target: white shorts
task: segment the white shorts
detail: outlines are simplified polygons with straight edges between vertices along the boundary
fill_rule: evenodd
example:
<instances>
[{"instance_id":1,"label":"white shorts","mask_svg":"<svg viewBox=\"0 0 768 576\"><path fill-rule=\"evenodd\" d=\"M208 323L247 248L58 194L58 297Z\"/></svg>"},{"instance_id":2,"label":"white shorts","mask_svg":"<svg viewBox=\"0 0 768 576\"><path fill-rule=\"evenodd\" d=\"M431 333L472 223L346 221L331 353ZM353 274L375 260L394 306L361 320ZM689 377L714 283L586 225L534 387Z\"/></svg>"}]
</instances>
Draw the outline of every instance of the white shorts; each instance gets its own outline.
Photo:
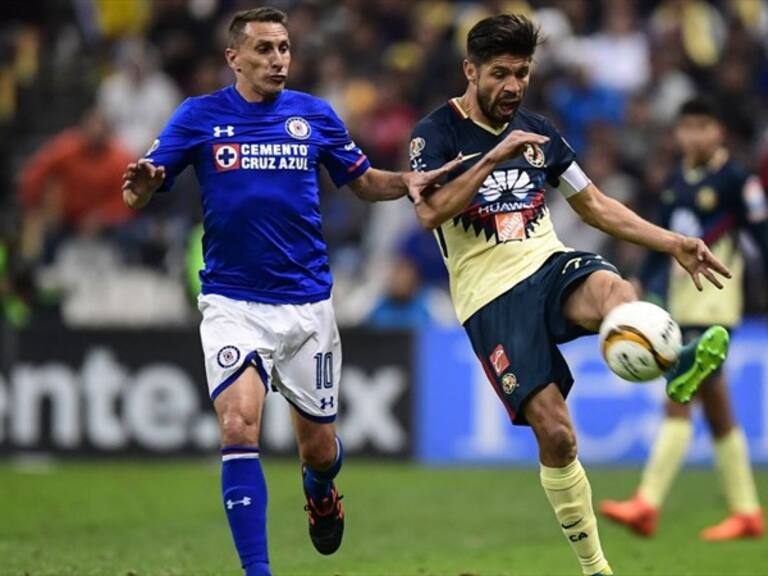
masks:
<instances>
[{"instance_id":1,"label":"white shorts","mask_svg":"<svg viewBox=\"0 0 768 576\"><path fill-rule=\"evenodd\" d=\"M256 367L265 386L281 393L302 416L317 422L332 422L336 419L342 358L340 339L331 300L301 305L276 305L235 300L216 294L198 296L198 307L203 316L200 329L209 393L212 401L250 366Z\"/></svg>"}]
</instances>

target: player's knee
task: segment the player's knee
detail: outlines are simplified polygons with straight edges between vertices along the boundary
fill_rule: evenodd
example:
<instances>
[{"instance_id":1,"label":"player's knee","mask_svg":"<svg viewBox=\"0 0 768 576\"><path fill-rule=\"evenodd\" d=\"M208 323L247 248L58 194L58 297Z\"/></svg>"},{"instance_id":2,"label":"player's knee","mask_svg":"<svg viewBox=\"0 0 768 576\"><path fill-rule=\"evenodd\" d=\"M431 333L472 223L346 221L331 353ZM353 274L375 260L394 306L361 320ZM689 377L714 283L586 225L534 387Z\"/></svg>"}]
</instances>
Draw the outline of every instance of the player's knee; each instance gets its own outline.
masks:
<instances>
[{"instance_id":1,"label":"player's knee","mask_svg":"<svg viewBox=\"0 0 768 576\"><path fill-rule=\"evenodd\" d=\"M226 411L220 415L220 428L222 443L224 445L237 445L258 446L259 440L259 423L256 415L252 415L240 410L234 409Z\"/></svg>"},{"instance_id":2,"label":"player's knee","mask_svg":"<svg viewBox=\"0 0 768 576\"><path fill-rule=\"evenodd\" d=\"M541 448L547 452L554 460L565 465L573 461L576 457L577 449L575 433L571 427L564 423L554 423L545 430L540 436Z\"/></svg>"},{"instance_id":3,"label":"player's knee","mask_svg":"<svg viewBox=\"0 0 768 576\"><path fill-rule=\"evenodd\" d=\"M302 442L299 447L300 460L315 470L322 470L332 466L336 458L336 446L335 437L328 438L320 436Z\"/></svg>"},{"instance_id":4,"label":"player's knee","mask_svg":"<svg viewBox=\"0 0 768 576\"><path fill-rule=\"evenodd\" d=\"M630 282L623 279L617 275L613 275L609 286L607 298L605 300L606 304L610 307L609 309L628 302L636 301L638 298L637 292L634 287Z\"/></svg>"}]
</instances>

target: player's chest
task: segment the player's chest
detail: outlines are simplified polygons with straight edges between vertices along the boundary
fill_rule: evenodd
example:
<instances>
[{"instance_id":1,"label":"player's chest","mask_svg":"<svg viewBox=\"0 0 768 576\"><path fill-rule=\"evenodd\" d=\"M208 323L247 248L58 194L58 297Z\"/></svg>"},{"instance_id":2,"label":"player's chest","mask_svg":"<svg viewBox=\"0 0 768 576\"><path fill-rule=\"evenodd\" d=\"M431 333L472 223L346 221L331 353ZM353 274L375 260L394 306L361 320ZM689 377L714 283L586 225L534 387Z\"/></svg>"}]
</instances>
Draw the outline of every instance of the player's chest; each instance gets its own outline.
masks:
<instances>
[{"instance_id":1,"label":"player's chest","mask_svg":"<svg viewBox=\"0 0 768 576\"><path fill-rule=\"evenodd\" d=\"M231 122L212 125L209 133L197 150L197 163L204 170L210 173L256 170L267 172L308 172L316 170L320 155L322 144L309 123L300 117L290 119L279 119L269 122Z\"/></svg>"},{"instance_id":2,"label":"player's chest","mask_svg":"<svg viewBox=\"0 0 768 576\"><path fill-rule=\"evenodd\" d=\"M664 191L662 201L675 205L675 209L681 209L691 212L701 219L706 219L732 210L729 202L728 185L728 180L716 175L693 181L680 178L671 188Z\"/></svg>"}]
</instances>

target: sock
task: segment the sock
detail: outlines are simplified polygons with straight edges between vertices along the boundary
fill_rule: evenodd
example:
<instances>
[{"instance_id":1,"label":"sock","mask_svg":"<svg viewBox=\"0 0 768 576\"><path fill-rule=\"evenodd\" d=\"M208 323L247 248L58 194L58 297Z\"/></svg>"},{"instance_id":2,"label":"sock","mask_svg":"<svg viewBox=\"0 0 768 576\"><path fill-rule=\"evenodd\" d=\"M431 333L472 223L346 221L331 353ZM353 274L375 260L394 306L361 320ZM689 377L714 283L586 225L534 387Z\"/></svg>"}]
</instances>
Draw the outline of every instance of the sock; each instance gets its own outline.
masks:
<instances>
[{"instance_id":1,"label":"sock","mask_svg":"<svg viewBox=\"0 0 768 576\"><path fill-rule=\"evenodd\" d=\"M681 466L688 449L693 433L693 427L691 421L686 418L673 418L667 417L662 423L652 449L651 454L645 466L638 491L641 497L649 504L657 508L661 506Z\"/></svg>"},{"instance_id":2,"label":"sock","mask_svg":"<svg viewBox=\"0 0 768 576\"><path fill-rule=\"evenodd\" d=\"M222 487L224 506L237 552L246 576L271 576L267 548L266 525L267 492L265 480L259 458L258 448L250 446L230 446L222 449Z\"/></svg>"},{"instance_id":3,"label":"sock","mask_svg":"<svg viewBox=\"0 0 768 576\"><path fill-rule=\"evenodd\" d=\"M316 470L305 464L305 469L303 481L306 494L315 502L319 502L330 495L333 480L337 475L341 468L343 460L343 447L340 439L336 436L336 457L334 462L327 470Z\"/></svg>"},{"instance_id":4,"label":"sock","mask_svg":"<svg viewBox=\"0 0 768 576\"><path fill-rule=\"evenodd\" d=\"M611 574L610 568L602 550L599 538L596 518L593 510L591 488L584 470L579 461L576 459L564 468L554 468L541 465L540 470L541 483L564 533L581 564L584 574Z\"/></svg>"},{"instance_id":5,"label":"sock","mask_svg":"<svg viewBox=\"0 0 768 576\"><path fill-rule=\"evenodd\" d=\"M715 461L724 490L727 502L732 513L754 514L760 508L750 464L747 444L742 429L735 427L723 437L715 441Z\"/></svg>"}]
</instances>

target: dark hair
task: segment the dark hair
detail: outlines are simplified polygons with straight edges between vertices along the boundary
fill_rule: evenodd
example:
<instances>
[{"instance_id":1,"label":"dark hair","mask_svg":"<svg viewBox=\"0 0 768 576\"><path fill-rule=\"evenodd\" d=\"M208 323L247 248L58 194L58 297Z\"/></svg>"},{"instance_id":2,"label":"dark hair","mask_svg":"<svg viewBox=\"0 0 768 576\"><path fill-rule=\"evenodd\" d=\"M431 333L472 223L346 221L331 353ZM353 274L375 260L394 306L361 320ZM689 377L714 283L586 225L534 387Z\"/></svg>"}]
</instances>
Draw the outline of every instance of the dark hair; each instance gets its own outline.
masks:
<instances>
[{"instance_id":1,"label":"dark hair","mask_svg":"<svg viewBox=\"0 0 768 576\"><path fill-rule=\"evenodd\" d=\"M714 102L707 98L702 96L697 96L684 102L679 109L678 114L678 118L691 115L706 116L716 121L720 121L720 117Z\"/></svg>"},{"instance_id":2,"label":"dark hair","mask_svg":"<svg viewBox=\"0 0 768 576\"><path fill-rule=\"evenodd\" d=\"M532 57L539 42L539 28L523 15L516 14L514 15L502 14L483 19L473 26L467 35L467 53L469 60L476 64L481 64L497 56L505 54L526 57Z\"/></svg>"},{"instance_id":3,"label":"dark hair","mask_svg":"<svg viewBox=\"0 0 768 576\"><path fill-rule=\"evenodd\" d=\"M286 13L278 9L271 7L261 7L240 11L234 14L230 23L228 30L228 44L230 48L235 48L242 42L244 35L244 29L248 22L272 22L281 24L286 27L287 21L287 17Z\"/></svg>"}]
</instances>

